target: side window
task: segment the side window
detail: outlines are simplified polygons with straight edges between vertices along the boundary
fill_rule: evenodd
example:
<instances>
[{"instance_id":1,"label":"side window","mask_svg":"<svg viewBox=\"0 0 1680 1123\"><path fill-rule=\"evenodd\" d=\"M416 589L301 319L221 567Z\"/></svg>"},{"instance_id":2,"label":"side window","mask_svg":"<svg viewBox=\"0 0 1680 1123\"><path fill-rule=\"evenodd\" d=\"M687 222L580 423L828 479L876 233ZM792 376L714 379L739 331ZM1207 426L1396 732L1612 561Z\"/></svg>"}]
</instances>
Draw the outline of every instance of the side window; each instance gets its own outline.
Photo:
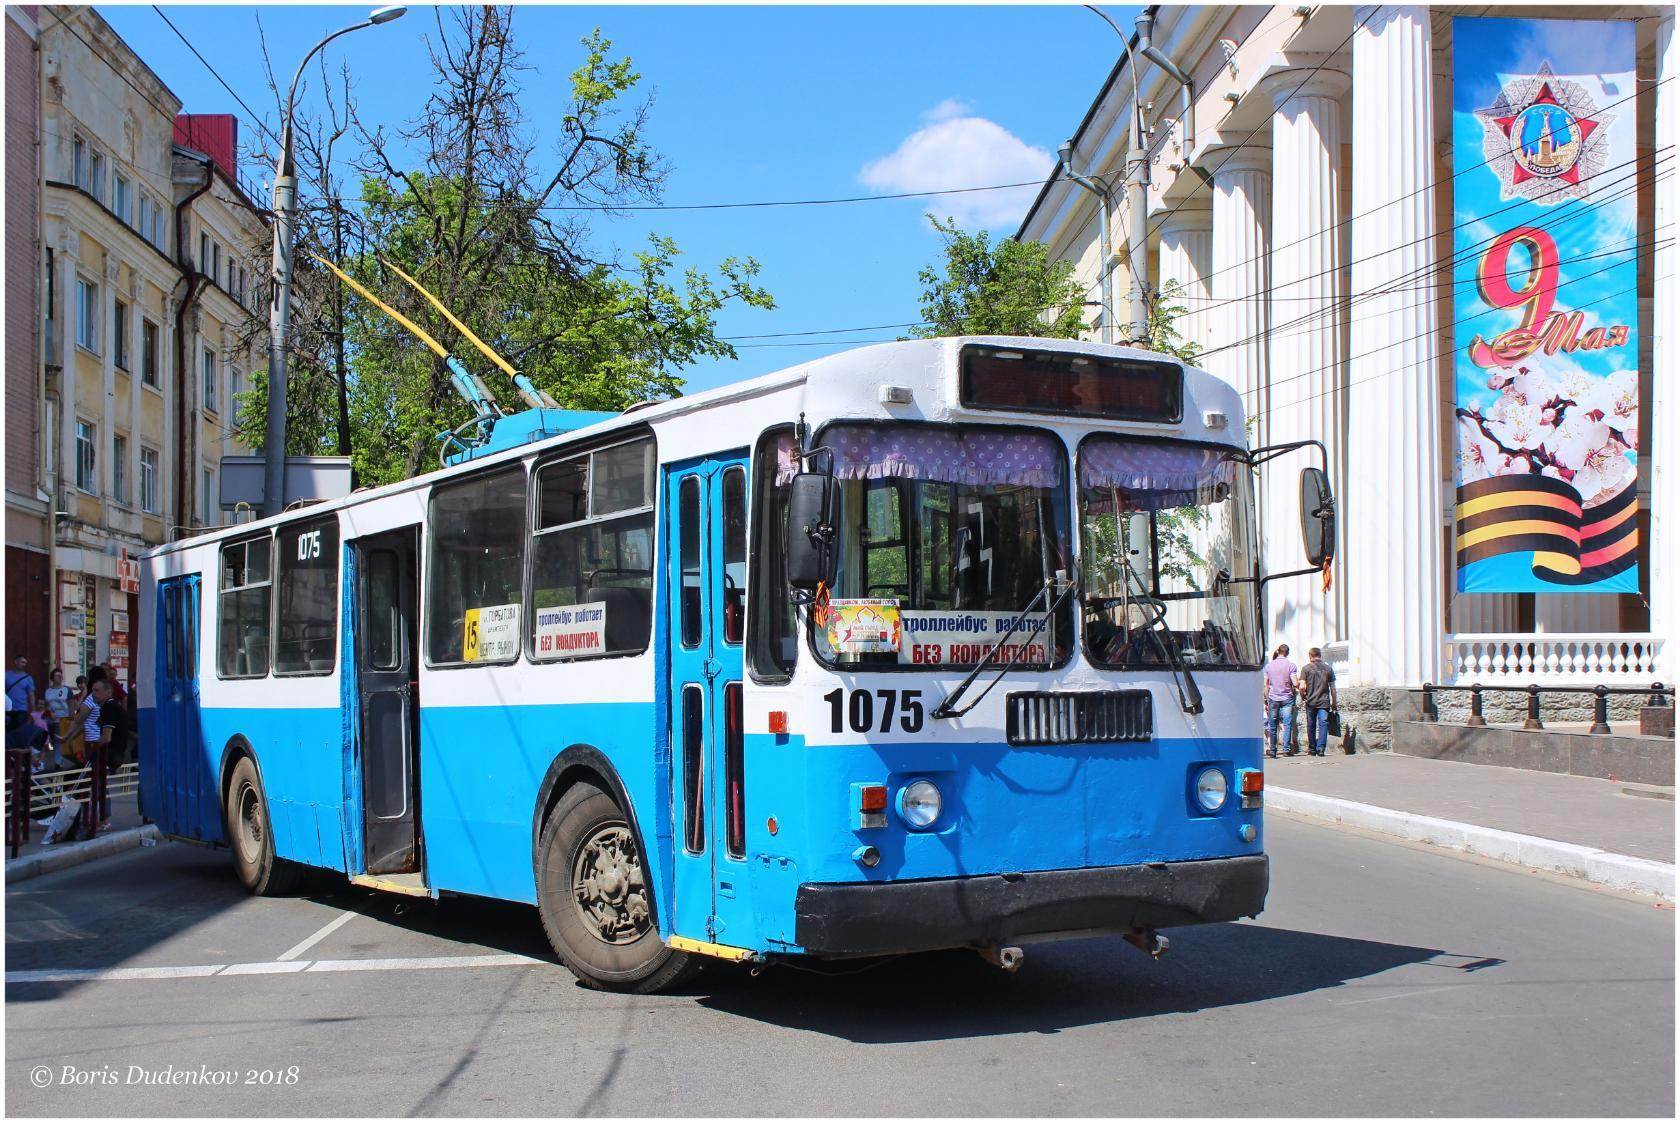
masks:
<instances>
[{"instance_id":1,"label":"side window","mask_svg":"<svg viewBox=\"0 0 1680 1123\"><path fill-rule=\"evenodd\" d=\"M648 438L540 465L535 474L535 524L532 537L532 574L529 636L531 657L538 661L639 653L647 648L652 630L655 442Z\"/></svg>"},{"instance_id":2,"label":"side window","mask_svg":"<svg viewBox=\"0 0 1680 1123\"><path fill-rule=\"evenodd\" d=\"M682 646L692 648L699 644L701 636L702 613L701 560L701 509L699 476L683 477L679 490L680 638Z\"/></svg>"},{"instance_id":3,"label":"side window","mask_svg":"<svg viewBox=\"0 0 1680 1123\"><path fill-rule=\"evenodd\" d=\"M798 466L792 427L771 430L760 439L753 454L753 489L751 593L748 608L748 661L754 675L762 679L784 679L792 675L798 656L795 608L788 595L783 547L788 505L788 485Z\"/></svg>"},{"instance_id":4,"label":"side window","mask_svg":"<svg viewBox=\"0 0 1680 1123\"><path fill-rule=\"evenodd\" d=\"M723 564L721 568L722 589L719 599L723 612L723 637L726 644L740 645L744 639L747 566L747 490L745 469L732 467L724 472L722 480L723 520Z\"/></svg>"},{"instance_id":5,"label":"side window","mask_svg":"<svg viewBox=\"0 0 1680 1123\"><path fill-rule=\"evenodd\" d=\"M285 527L278 531L278 605L274 662L276 675L330 674L335 664L339 602L339 531L336 517L316 522Z\"/></svg>"},{"instance_id":6,"label":"side window","mask_svg":"<svg viewBox=\"0 0 1680 1123\"><path fill-rule=\"evenodd\" d=\"M218 672L225 678L251 678L267 676L270 663L270 617L272 582L271 539L266 536L226 545L222 548L219 584Z\"/></svg>"},{"instance_id":7,"label":"side window","mask_svg":"<svg viewBox=\"0 0 1680 1123\"><path fill-rule=\"evenodd\" d=\"M396 670L402 665L403 645L401 610L396 598L402 579L399 554L391 549L376 549L368 552L365 561L367 598L362 608L366 636L358 636L358 642L365 642L367 668L371 670Z\"/></svg>"},{"instance_id":8,"label":"side window","mask_svg":"<svg viewBox=\"0 0 1680 1123\"><path fill-rule=\"evenodd\" d=\"M510 663L518 657L525 530L526 490L524 468L515 467L457 483L439 486L432 493L428 513L428 571L427 650L432 665Z\"/></svg>"}]
</instances>

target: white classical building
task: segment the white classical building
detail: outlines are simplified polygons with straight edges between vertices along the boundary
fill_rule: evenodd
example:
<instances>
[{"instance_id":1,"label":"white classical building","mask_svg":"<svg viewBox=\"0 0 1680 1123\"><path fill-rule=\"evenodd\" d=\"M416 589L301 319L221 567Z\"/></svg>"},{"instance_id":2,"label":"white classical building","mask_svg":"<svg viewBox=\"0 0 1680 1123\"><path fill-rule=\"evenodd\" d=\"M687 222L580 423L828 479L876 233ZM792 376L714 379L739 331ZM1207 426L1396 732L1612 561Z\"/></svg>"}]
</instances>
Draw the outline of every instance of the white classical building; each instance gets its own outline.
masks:
<instances>
[{"instance_id":1,"label":"white classical building","mask_svg":"<svg viewBox=\"0 0 1680 1123\"><path fill-rule=\"evenodd\" d=\"M1657 189L1650 176L1674 152L1677 102L1673 7L1209 6L1148 8L1130 45L1141 57L1135 79L1146 125L1147 216L1126 205L1128 123L1135 78L1123 54L1018 231L1076 265L1100 305L1098 191L1109 189L1114 340L1127 339L1130 291L1179 283L1180 332L1209 351L1205 365L1241 390L1253 415L1256 444L1320 437L1328 447L1342 518L1340 561L1328 596L1316 576L1276 581L1267 588L1266 616L1272 643L1324 647L1348 684L1411 690L1429 682L1645 683L1680 679L1680 406L1676 358L1672 179ZM1453 28L1460 15L1629 21L1636 41L1639 192L1639 594L1454 593L1454 312ZM1260 512L1269 571L1297 568L1300 555L1295 472L1273 471ZM1153 51L1189 77L1189 112L1181 88ZM1067 166L1096 186L1080 187Z\"/></svg>"}]
</instances>

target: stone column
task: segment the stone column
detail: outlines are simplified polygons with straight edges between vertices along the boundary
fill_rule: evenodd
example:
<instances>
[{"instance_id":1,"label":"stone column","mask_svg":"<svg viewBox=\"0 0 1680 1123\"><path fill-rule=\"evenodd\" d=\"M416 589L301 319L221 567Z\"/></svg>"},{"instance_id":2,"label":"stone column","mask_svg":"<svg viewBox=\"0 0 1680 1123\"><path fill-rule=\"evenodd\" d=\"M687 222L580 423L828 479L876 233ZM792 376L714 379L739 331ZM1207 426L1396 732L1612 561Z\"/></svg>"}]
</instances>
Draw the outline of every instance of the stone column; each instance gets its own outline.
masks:
<instances>
[{"instance_id":1,"label":"stone column","mask_svg":"<svg viewBox=\"0 0 1680 1123\"><path fill-rule=\"evenodd\" d=\"M1330 477L1336 495L1344 492L1342 421L1345 354L1342 345L1344 298L1340 163L1344 126L1341 98L1350 85L1347 73L1327 68L1280 70L1265 79L1261 89L1272 98L1273 183L1271 221L1271 327L1268 362L1269 380L1263 394L1268 444L1315 438L1324 442L1331 456ZM1343 588L1326 595L1318 575L1272 581L1265 591L1269 635L1302 651L1341 638L1335 602ZM1262 469L1265 558L1268 573L1298 569L1304 564L1299 529L1299 468L1320 463L1310 449L1276 461Z\"/></svg>"},{"instance_id":2,"label":"stone column","mask_svg":"<svg viewBox=\"0 0 1680 1123\"><path fill-rule=\"evenodd\" d=\"M1655 188L1656 247L1653 264L1653 370L1650 418L1641 424L1643 446L1638 453L1652 462L1650 573L1646 581L1650 594L1651 631L1662 638L1664 646L1658 677L1666 683L1680 682L1680 387L1677 383L1680 355L1676 345L1680 329L1680 289L1673 275L1677 264L1673 228L1677 217L1673 184ZM1680 48L1675 41L1675 17L1672 11L1658 25L1656 33L1655 145L1672 156L1680 139L1680 100L1673 80L1680 72Z\"/></svg>"},{"instance_id":3,"label":"stone column","mask_svg":"<svg viewBox=\"0 0 1680 1123\"><path fill-rule=\"evenodd\" d=\"M1271 158L1269 148L1233 137L1228 142L1222 137L1198 155L1196 162L1212 175L1212 243L1209 274L1208 355L1203 365L1240 391L1248 418L1256 415L1265 382L1269 235ZM1251 440L1263 439L1264 425L1251 433Z\"/></svg>"},{"instance_id":4,"label":"stone column","mask_svg":"<svg viewBox=\"0 0 1680 1123\"><path fill-rule=\"evenodd\" d=\"M1353 178L1350 222L1351 288L1363 301L1351 330L1344 516L1350 679L1387 687L1416 686L1440 677L1445 558L1442 522L1439 331L1433 291L1413 282L1383 295L1372 295L1399 277L1438 278L1434 193L1435 167L1430 11L1424 6L1356 7L1352 49Z\"/></svg>"},{"instance_id":5,"label":"stone column","mask_svg":"<svg viewBox=\"0 0 1680 1123\"><path fill-rule=\"evenodd\" d=\"M1173 323L1182 343L1196 343L1205 350L1208 346L1207 328L1212 244L1212 217L1210 211L1183 208L1171 211L1160 227L1159 260L1156 276L1162 289L1174 281L1180 287L1176 295L1164 298L1170 303L1180 305L1184 310Z\"/></svg>"}]
</instances>

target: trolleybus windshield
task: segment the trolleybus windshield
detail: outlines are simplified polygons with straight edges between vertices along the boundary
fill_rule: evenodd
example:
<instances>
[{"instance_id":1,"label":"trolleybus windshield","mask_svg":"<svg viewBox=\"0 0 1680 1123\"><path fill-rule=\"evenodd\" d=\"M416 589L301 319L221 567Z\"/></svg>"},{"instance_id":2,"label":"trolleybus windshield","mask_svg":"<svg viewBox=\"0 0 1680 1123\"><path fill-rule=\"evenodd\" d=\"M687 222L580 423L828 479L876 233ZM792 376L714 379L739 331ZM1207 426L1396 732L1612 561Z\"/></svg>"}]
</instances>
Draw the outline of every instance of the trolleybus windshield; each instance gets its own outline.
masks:
<instances>
[{"instance_id":1,"label":"trolleybus windshield","mask_svg":"<svg viewBox=\"0 0 1680 1123\"><path fill-rule=\"evenodd\" d=\"M1185 665L1195 668L1244 668L1258 665L1254 580L1256 559L1251 471L1222 446L1101 435L1087 438L1078 450L1085 645L1092 663L1107 667L1170 667L1166 644L1171 643Z\"/></svg>"},{"instance_id":2,"label":"trolleybus windshield","mask_svg":"<svg viewBox=\"0 0 1680 1123\"><path fill-rule=\"evenodd\" d=\"M839 495L837 578L813 634L818 653L827 662L847 666L972 668L1032 608L994 660L1041 668L1065 662L1071 652L1071 612L1066 603L1053 617L1045 613L1045 583L1068 570L1070 559L1065 448L1058 439L1043 431L995 426L837 423L826 428L817 442L831 455Z\"/></svg>"}]
</instances>

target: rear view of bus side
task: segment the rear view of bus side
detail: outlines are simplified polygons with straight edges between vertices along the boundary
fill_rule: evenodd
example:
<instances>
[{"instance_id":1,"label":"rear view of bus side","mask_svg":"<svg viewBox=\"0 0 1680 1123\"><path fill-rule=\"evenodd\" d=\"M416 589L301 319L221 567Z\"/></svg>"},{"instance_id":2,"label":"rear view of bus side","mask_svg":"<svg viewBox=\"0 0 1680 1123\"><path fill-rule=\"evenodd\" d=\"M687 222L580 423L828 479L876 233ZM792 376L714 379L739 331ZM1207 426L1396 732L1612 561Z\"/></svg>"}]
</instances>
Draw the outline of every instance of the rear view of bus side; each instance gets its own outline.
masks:
<instances>
[{"instance_id":1,"label":"rear view of bus side","mask_svg":"<svg viewBox=\"0 0 1680 1123\"><path fill-rule=\"evenodd\" d=\"M1158 953L1160 928L1254 916L1264 905L1257 558L1251 465L1238 395L1208 374L1142 351L1065 341L971 338L885 344L609 418L543 409L519 418L539 439L460 460L439 472L160 547L144 563L140 704L143 811L170 836L228 847L240 880L257 893L285 893L310 866L392 893L476 895L534 904L557 954L586 984L646 992L672 984L705 958L842 957L968 946L1010 965L1032 939L1115 931ZM1307 560L1323 565L1334 541L1331 498L1310 470L1302 481Z\"/></svg>"}]
</instances>

